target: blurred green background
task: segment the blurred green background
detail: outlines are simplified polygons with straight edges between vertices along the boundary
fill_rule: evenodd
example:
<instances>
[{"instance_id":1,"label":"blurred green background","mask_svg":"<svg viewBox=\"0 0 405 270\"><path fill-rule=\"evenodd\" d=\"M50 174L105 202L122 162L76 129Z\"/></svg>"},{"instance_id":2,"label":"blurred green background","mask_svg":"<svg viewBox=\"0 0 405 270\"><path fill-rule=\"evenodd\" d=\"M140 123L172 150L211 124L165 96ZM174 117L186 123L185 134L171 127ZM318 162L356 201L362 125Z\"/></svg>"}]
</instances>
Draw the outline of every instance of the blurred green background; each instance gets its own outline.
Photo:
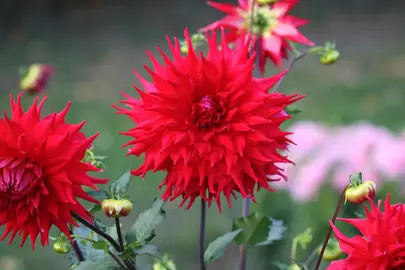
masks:
<instances>
[{"instance_id":1,"label":"blurred green background","mask_svg":"<svg viewBox=\"0 0 405 270\"><path fill-rule=\"evenodd\" d=\"M49 98L44 110L48 113L62 109L69 99L74 102L67 120L75 123L86 119L85 132L89 135L96 132L101 132L95 144L97 154L107 155L105 177L116 178L130 166L135 167L142 162L132 157L125 157L126 150L120 147L129 139L118 135L118 131L125 131L133 125L126 117L116 115L110 104L119 102L121 91L136 95L131 85L137 82L133 73L134 68L144 75L143 65L149 62L144 52L148 48L154 53L157 45L167 49L165 35L181 37L186 25L191 32L223 15L199 0L142 1L94 0L90 1L38 0L2 0L0 4L0 74L1 90L0 103L2 108L9 110L9 93L18 93L17 71L20 65L38 62L49 64L58 69L48 89ZM341 60L337 64L327 67L321 65L316 57L308 57L299 62L283 84L282 91L289 93L301 92L308 96L297 104L304 112L296 116L294 121L309 119L334 125L351 123L360 120L368 120L400 132L404 126L405 76L405 5L402 1L344 0L304 0L291 12L295 15L312 20L311 24L302 28L305 35L320 44L327 40L336 41L341 52ZM276 269L270 263L275 260L287 262L292 237L309 226L313 228L315 238L312 246L305 252L299 252L298 258L303 261L317 244L321 243L328 227L327 221L332 215L339 195L325 186L318 199L308 204L296 204L286 192L260 193L260 203L254 207L267 215L284 220L288 229L287 238L273 246L249 253L248 269ZM158 229L154 243L163 251L170 251L180 270L197 269L197 239L199 207L193 207L189 212L177 207L179 201L167 205L167 222ZM24 260L26 270L40 269L45 270L66 269L68 263L63 257L52 252L51 247L39 248L33 253L28 244L20 250L18 240L9 247L6 242L0 243L0 256L11 256ZM127 229L134 221L138 213L149 207L153 198L161 195L156 187L163 178L162 174L149 174L145 181L134 178L130 194L135 201L133 214L123 222ZM241 199L234 202L234 207L219 215L215 207L208 209L207 242L230 230L232 218L240 216ZM237 246L232 246L222 260L212 265L209 269L234 269L237 261ZM346 207L346 214L351 215L361 209L354 207ZM390 186L379 192L383 198L388 190L398 190ZM25 97L23 102L27 105L32 101L32 97ZM394 201L401 195L394 193Z\"/></svg>"}]
</instances>

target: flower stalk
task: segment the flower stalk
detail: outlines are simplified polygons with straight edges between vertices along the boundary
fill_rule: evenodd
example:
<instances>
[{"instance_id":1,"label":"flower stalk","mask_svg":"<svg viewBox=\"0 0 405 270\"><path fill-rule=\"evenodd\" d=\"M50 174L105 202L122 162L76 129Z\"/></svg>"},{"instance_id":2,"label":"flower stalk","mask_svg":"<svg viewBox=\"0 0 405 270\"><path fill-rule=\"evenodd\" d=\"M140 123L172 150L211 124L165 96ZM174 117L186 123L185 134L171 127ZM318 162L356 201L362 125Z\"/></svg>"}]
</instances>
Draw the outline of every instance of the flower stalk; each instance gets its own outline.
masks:
<instances>
[{"instance_id":1,"label":"flower stalk","mask_svg":"<svg viewBox=\"0 0 405 270\"><path fill-rule=\"evenodd\" d=\"M206 270L206 268L204 260L205 240L206 222L206 203L204 199L201 199L201 205L200 222L200 226L199 245L199 254L200 266L200 270Z\"/></svg>"},{"instance_id":2,"label":"flower stalk","mask_svg":"<svg viewBox=\"0 0 405 270\"><path fill-rule=\"evenodd\" d=\"M80 262L85 261L84 255L83 254L75 239L71 241L71 244L73 249L75 253L77 258ZM72 235L74 233L71 231L68 232Z\"/></svg>"},{"instance_id":3,"label":"flower stalk","mask_svg":"<svg viewBox=\"0 0 405 270\"><path fill-rule=\"evenodd\" d=\"M295 57L290 61L287 67L287 72L277 83L271 91L272 92L277 92L279 89L286 75L289 73L296 63L298 61L306 56L310 53L310 49L308 49L301 52L297 53Z\"/></svg>"},{"instance_id":4,"label":"flower stalk","mask_svg":"<svg viewBox=\"0 0 405 270\"><path fill-rule=\"evenodd\" d=\"M122 234L120 225L120 221L118 217L115 218L115 222L118 238L119 244L120 246L122 251L124 251L125 247L124 249L124 244Z\"/></svg>"},{"instance_id":5,"label":"flower stalk","mask_svg":"<svg viewBox=\"0 0 405 270\"><path fill-rule=\"evenodd\" d=\"M118 252L122 252L121 246L109 235L96 226L92 224L85 219L73 213L72 212L72 216L76 219L81 223L93 231L107 240Z\"/></svg>"},{"instance_id":6,"label":"flower stalk","mask_svg":"<svg viewBox=\"0 0 405 270\"><path fill-rule=\"evenodd\" d=\"M256 55L255 62L255 66L253 71L253 75L256 77L260 77L260 70L259 66L260 62L261 44L261 38L259 34L256 42L256 46L252 45L252 50L249 55L250 57L255 51ZM238 269L241 270L245 270L246 268L246 262L247 252L246 248L242 245L240 247ZM242 209L242 216L246 217L250 215L250 210L251 198L244 198ZM249 30L253 35L254 13L255 9L255 5L253 2L251 9L250 26L250 30Z\"/></svg>"},{"instance_id":7,"label":"flower stalk","mask_svg":"<svg viewBox=\"0 0 405 270\"><path fill-rule=\"evenodd\" d=\"M332 226L329 226L329 229L327 234L325 238L320 252L318 257L316 265L314 269L317 270L319 269L324 253L328 244L328 242L332 233ZM335 222L341 207L343 204L345 200L345 197L346 191L349 185L345 187L341 195L337 205L333 216L331 220L331 223L334 224Z\"/></svg>"}]
</instances>

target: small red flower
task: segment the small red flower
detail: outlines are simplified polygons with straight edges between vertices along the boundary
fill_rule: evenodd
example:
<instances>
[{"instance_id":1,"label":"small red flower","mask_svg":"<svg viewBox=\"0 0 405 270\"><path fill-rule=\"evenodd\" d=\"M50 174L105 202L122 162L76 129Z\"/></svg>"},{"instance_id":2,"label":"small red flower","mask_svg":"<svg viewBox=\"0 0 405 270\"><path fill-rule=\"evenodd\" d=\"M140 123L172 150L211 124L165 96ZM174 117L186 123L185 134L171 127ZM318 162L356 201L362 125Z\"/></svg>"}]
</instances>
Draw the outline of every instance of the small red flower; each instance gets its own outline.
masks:
<instances>
[{"instance_id":1,"label":"small red flower","mask_svg":"<svg viewBox=\"0 0 405 270\"><path fill-rule=\"evenodd\" d=\"M190 198L188 209L199 196L210 203L215 199L221 211L220 196L224 194L230 205L230 196L237 192L241 193L243 197L254 197L255 187L271 190L269 181L279 181L278 176L284 177L275 163L286 163L291 162L279 153L279 149L285 149L290 140L285 137L290 133L281 130L280 125L290 117L283 112L286 106L302 98L296 94L289 96L279 93L268 93L269 89L277 82L284 73L272 77L259 79L252 77L254 56L248 58L249 42L235 50L231 50L223 38L220 48L217 47L216 34L207 35L209 50L207 57L194 51L187 29L184 35L188 43L189 53L185 56L181 55L179 41L175 39L175 46L168 38L173 60L158 48L166 64L162 65L148 52L155 70L145 67L153 78L153 83L147 81L135 72L145 90L135 87L141 98L136 99L125 94L124 108L113 105L122 114L126 114L135 122L136 126L123 134L135 138L123 146L131 146L128 155L145 155L145 162L137 169L131 172L135 175L144 177L147 171L167 171L167 175L161 186L167 186L161 198L173 200L179 197L183 197L182 205ZM272 180L268 176L276 176Z\"/></svg>"},{"instance_id":2,"label":"small red flower","mask_svg":"<svg viewBox=\"0 0 405 270\"><path fill-rule=\"evenodd\" d=\"M237 6L230 4L207 1L209 5L227 14L226 17L211 24L203 28L204 31L225 28L227 31L226 38L228 42L234 42L239 45L239 39L244 39L244 33L248 33L252 30L251 38L255 47L257 42L260 42L261 52L259 65L262 73L264 73L266 59L270 58L273 63L277 66L282 65L282 58L288 59L288 51L293 51L288 41L304 44L313 47L314 43L306 38L297 28L310 22L287 14L291 8L297 4L299 0L286 0L268 5L258 5L256 1L248 0L239 0L239 5ZM255 5L254 10L253 27L251 27L251 6L253 1Z\"/></svg>"},{"instance_id":3,"label":"small red flower","mask_svg":"<svg viewBox=\"0 0 405 270\"><path fill-rule=\"evenodd\" d=\"M386 270L405 269L405 204L400 204L390 205L390 195L388 195L384 204L384 211L380 210L381 202L380 200L377 207L370 198L371 212L365 205L365 211L366 217L363 219L358 218L346 219L339 219L357 228L361 234L350 238L344 235L331 223L333 229L342 251L348 255L346 259L333 262L327 269L330 270L361 270L365 269L374 270Z\"/></svg>"},{"instance_id":4,"label":"small red flower","mask_svg":"<svg viewBox=\"0 0 405 270\"><path fill-rule=\"evenodd\" d=\"M44 91L49 82L51 76L54 72L54 69L50 66L42 64L31 64L28 68L24 68L23 75L20 82L20 87L23 93L35 94Z\"/></svg>"},{"instance_id":5,"label":"small red flower","mask_svg":"<svg viewBox=\"0 0 405 270\"><path fill-rule=\"evenodd\" d=\"M90 176L86 173L99 170L88 163L82 162L87 149L98 135L87 138L80 131L84 124L69 124L65 122L65 117L70 106L70 102L60 113L54 113L43 118L40 115L45 98L38 104L38 97L25 113L21 106L21 93L15 101L11 96L11 119L5 114L4 119L0 119L0 178L0 225L5 225L5 230L1 240L12 234L8 243L12 242L17 233L22 237L22 247L29 235L33 250L38 234L42 245L48 245L49 231L52 225L55 225L70 238L68 223L78 226L72 217L72 212L91 222L90 213L77 201L78 197L98 204L98 201L87 195L81 186L86 186L96 189L95 184L103 184L109 181Z\"/></svg>"}]
</instances>

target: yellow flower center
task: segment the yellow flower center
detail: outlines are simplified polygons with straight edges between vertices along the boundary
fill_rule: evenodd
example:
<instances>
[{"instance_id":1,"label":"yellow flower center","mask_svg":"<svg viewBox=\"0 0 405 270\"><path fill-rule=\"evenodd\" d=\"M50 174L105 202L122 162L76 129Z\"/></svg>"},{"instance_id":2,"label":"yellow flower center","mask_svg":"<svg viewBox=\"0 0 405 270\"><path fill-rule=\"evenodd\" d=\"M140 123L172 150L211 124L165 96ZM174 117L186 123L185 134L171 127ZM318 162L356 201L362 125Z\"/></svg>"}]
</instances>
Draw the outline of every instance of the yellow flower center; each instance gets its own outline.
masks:
<instances>
[{"instance_id":1,"label":"yellow flower center","mask_svg":"<svg viewBox=\"0 0 405 270\"><path fill-rule=\"evenodd\" d=\"M277 14L271 10L270 6L260 6L256 4L254 8L253 17L253 27L251 27L251 23L252 19L251 20L250 12L246 12L244 15L245 21L244 26L249 32L251 28L254 35L262 35L269 32L277 26L278 20Z\"/></svg>"}]
</instances>

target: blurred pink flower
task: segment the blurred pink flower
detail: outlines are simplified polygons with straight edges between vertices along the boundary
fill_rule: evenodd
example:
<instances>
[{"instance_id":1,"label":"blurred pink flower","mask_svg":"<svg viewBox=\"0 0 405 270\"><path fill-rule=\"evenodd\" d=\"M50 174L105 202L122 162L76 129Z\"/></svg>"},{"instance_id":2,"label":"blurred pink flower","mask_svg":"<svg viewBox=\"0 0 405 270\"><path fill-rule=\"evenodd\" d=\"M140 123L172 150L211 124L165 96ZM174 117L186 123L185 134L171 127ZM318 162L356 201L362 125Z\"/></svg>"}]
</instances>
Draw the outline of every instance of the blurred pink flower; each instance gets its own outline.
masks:
<instances>
[{"instance_id":1,"label":"blurred pink flower","mask_svg":"<svg viewBox=\"0 0 405 270\"><path fill-rule=\"evenodd\" d=\"M405 148L405 133L399 136L393 134L385 128L375 126L367 122L363 122L353 125L341 127L329 127L313 122L300 122L290 128L293 132L292 139L298 144L289 146L289 158L295 162L295 166L290 164L283 166L289 181L285 183L279 183L278 187L288 189L296 201L305 201L314 199L323 184L327 181L340 193L348 183L349 176L357 171L361 171L365 179L373 180L378 185L384 180L396 180L405 174L405 155L403 155Z\"/></svg>"}]
</instances>

